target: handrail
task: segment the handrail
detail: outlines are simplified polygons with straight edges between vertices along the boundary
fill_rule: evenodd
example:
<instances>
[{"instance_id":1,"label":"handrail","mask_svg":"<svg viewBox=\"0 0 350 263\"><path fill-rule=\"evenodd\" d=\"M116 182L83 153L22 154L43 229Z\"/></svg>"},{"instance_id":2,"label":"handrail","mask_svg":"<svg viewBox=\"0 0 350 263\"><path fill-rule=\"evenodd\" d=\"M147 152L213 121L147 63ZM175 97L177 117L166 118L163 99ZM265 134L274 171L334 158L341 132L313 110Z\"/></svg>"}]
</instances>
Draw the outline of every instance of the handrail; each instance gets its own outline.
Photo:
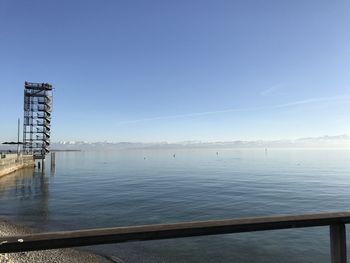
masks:
<instances>
[{"instance_id":1,"label":"handrail","mask_svg":"<svg viewBox=\"0 0 350 263\"><path fill-rule=\"evenodd\" d=\"M332 263L346 263L346 249L345 224L350 223L350 212L338 212L336 213L325 213L298 215L270 216L266 217L254 217L235 219L208 221L202 221L167 224L162 224L124 227L106 228L59 232L43 233L0 238L0 253L7 253L61 248L102 244L165 239L224 234L259 231L324 226L330 226L331 248Z\"/></svg>"}]
</instances>

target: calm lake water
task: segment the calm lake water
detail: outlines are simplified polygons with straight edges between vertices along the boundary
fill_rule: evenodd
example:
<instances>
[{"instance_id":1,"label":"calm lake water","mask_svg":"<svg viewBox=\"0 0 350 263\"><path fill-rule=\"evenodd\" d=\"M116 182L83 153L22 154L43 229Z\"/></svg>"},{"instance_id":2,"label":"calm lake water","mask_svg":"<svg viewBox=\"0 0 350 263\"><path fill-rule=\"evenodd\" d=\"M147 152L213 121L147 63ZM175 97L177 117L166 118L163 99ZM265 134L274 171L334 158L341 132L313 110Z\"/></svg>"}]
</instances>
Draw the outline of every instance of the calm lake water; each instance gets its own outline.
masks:
<instances>
[{"instance_id":1,"label":"calm lake water","mask_svg":"<svg viewBox=\"0 0 350 263\"><path fill-rule=\"evenodd\" d=\"M264 149L221 150L213 149L203 150L128 150L109 152L56 152L56 170L51 172L48 158L44 175L37 170L27 169L6 177L0 178L0 216L31 227L41 231L62 230L177 222L183 221L219 219L285 214L297 214L317 212L350 210L350 150L317 150L271 149L266 153ZM139 242L116 245L95 246L88 249L107 255L119 257L126 262L330 262L328 227L318 227L293 230L284 230L155 241Z\"/></svg>"}]
</instances>

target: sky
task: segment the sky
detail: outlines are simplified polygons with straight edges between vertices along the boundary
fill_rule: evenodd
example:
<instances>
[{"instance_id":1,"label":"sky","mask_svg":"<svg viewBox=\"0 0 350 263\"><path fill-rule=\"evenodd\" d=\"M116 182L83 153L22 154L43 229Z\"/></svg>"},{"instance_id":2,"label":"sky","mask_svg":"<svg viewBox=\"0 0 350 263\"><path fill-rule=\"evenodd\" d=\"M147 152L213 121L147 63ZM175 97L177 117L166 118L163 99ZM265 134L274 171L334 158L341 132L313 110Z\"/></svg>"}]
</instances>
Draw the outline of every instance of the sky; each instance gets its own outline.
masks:
<instances>
[{"instance_id":1,"label":"sky","mask_svg":"<svg viewBox=\"0 0 350 263\"><path fill-rule=\"evenodd\" d=\"M183 0L169 1L165 0L131 1L114 0L94 1L0 0L0 141L16 140L17 118L23 118L23 87L25 81L51 83L54 88L52 134L52 141L82 140L87 141L174 142L191 140L208 141L293 139L303 137L344 134L350 134L350 1L296 0L290 1L254 0Z\"/></svg>"}]
</instances>

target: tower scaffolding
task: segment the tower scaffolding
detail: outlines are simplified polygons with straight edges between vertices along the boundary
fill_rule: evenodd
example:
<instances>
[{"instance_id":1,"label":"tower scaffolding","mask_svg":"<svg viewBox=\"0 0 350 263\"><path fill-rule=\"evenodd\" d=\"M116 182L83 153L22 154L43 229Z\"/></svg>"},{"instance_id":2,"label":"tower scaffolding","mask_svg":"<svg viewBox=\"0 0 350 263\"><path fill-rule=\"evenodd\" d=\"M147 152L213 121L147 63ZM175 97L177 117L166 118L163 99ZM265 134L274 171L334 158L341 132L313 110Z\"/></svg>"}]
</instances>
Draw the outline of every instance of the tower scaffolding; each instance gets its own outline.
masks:
<instances>
[{"instance_id":1,"label":"tower scaffolding","mask_svg":"<svg viewBox=\"0 0 350 263\"><path fill-rule=\"evenodd\" d=\"M49 152L50 146L51 121L52 103L52 85L47 83L35 83L25 82L24 88L24 110L23 133L23 152L29 154L33 154L35 159L45 159L45 155Z\"/></svg>"}]
</instances>

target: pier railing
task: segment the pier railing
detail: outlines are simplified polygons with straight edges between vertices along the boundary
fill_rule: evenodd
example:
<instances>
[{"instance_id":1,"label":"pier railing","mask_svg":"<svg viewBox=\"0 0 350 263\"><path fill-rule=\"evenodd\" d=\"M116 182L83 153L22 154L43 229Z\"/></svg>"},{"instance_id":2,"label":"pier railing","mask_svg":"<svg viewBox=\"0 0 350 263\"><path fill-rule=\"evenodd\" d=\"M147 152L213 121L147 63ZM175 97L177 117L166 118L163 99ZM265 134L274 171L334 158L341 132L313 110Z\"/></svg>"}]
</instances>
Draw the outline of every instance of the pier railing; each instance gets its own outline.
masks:
<instances>
[{"instance_id":1,"label":"pier railing","mask_svg":"<svg viewBox=\"0 0 350 263\"><path fill-rule=\"evenodd\" d=\"M168 224L162 224L138 226L109 228L70 231L34 234L0 238L0 253L7 253L61 248L126 242L167 239L224 234L229 234L246 232L300 228L325 226L329 226L330 232L330 241L331 263L347 263L346 248L346 229L345 224L350 223L350 212L339 212L337 213L326 213L286 216L255 217L236 219L208 221L202 221Z\"/></svg>"}]
</instances>

